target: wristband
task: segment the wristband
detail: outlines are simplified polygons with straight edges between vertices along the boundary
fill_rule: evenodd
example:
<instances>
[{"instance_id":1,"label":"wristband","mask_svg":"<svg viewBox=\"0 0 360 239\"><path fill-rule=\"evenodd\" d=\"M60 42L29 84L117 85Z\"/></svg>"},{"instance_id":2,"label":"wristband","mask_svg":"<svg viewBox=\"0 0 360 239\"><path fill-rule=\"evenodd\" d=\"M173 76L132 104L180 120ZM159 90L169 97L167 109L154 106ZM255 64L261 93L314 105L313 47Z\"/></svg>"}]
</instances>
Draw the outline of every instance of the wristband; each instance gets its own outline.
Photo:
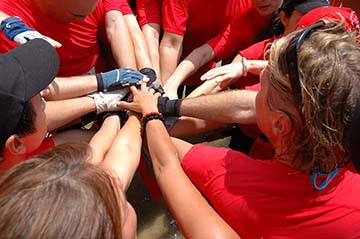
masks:
<instances>
[{"instance_id":1,"label":"wristband","mask_svg":"<svg viewBox=\"0 0 360 239\"><path fill-rule=\"evenodd\" d=\"M159 97L158 100L158 105L159 112L161 112L165 117L170 116L180 116L180 109L183 99L170 100L168 97Z\"/></svg>"},{"instance_id":2,"label":"wristband","mask_svg":"<svg viewBox=\"0 0 360 239\"><path fill-rule=\"evenodd\" d=\"M99 73L95 75L96 77L97 82L97 86L98 92L100 92L104 90L103 82L102 77L103 76Z\"/></svg>"},{"instance_id":3,"label":"wristband","mask_svg":"<svg viewBox=\"0 0 360 239\"><path fill-rule=\"evenodd\" d=\"M142 117L141 122L142 127L145 132L145 130L146 124L151 120L158 119L156 120L161 120L164 124L165 120L161 113L159 112L151 112L149 113L148 113Z\"/></svg>"}]
</instances>

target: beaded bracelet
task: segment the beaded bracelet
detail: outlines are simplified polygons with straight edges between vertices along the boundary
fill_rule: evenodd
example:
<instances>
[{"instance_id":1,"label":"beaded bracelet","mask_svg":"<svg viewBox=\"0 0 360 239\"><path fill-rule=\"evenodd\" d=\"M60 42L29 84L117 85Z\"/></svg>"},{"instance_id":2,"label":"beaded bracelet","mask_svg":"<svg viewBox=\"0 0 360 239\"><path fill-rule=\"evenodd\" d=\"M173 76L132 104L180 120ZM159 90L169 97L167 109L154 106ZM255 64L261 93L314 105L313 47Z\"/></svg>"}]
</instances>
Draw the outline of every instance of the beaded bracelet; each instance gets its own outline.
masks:
<instances>
[{"instance_id":1,"label":"beaded bracelet","mask_svg":"<svg viewBox=\"0 0 360 239\"><path fill-rule=\"evenodd\" d=\"M165 120L161 113L159 112L151 112L146 114L142 117L141 122L141 123L143 130L145 130L146 124L151 120L157 119L162 121L164 124Z\"/></svg>"}]
</instances>

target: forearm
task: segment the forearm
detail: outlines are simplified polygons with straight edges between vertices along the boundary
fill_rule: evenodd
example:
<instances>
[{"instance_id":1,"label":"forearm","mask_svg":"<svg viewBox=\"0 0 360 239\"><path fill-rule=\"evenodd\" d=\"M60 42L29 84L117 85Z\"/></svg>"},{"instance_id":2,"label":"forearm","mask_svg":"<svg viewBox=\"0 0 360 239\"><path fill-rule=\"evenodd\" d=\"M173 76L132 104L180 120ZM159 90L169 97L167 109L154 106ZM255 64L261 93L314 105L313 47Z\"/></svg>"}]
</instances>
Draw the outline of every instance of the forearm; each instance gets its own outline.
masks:
<instances>
[{"instance_id":1,"label":"forearm","mask_svg":"<svg viewBox=\"0 0 360 239\"><path fill-rule=\"evenodd\" d=\"M136 19L134 15L130 14L129 14L125 16L124 17L129 30L132 41L134 47L134 51L137 65L138 69L141 69L145 67L151 67L152 69L152 64L150 60L147 44L146 45L145 39Z\"/></svg>"},{"instance_id":2,"label":"forearm","mask_svg":"<svg viewBox=\"0 0 360 239\"><path fill-rule=\"evenodd\" d=\"M220 92L216 94L210 95L206 95L198 97L192 98L187 98L183 100L180 109L180 116L187 116L225 123L229 123L250 124L256 123L256 117L255 102L256 92L244 90L229 90L231 91Z\"/></svg>"},{"instance_id":3,"label":"forearm","mask_svg":"<svg viewBox=\"0 0 360 239\"><path fill-rule=\"evenodd\" d=\"M47 126L49 131L51 131L61 127L75 120L88 113L95 111L96 107L93 99L87 96L83 97L56 101L47 101L46 104L45 112L47 119Z\"/></svg>"},{"instance_id":4,"label":"forearm","mask_svg":"<svg viewBox=\"0 0 360 239\"><path fill-rule=\"evenodd\" d=\"M134 115L130 115L129 118L121 130L120 130L115 139L103 162L104 167L109 168L120 178L125 190L126 191L130 184L137 168L139 163L141 151L141 146L142 142L141 135L141 126L138 118Z\"/></svg>"},{"instance_id":5,"label":"forearm","mask_svg":"<svg viewBox=\"0 0 360 239\"><path fill-rule=\"evenodd\" d=\"M148 145L156 178L163 195L171 211L179 225L185 237L194 238L237 238L236 234L220 217L191 182L181 167L175 146L172 143L161 121L157 120L148 121L146 128L146 134L148 141Z\"/></svg>"},{"instance_id":6,"label":"forearm","mask_svg":"<svg viewBox=\"0 0 360 239\"><path fill-rule=\"evenodd\" d=\"M84 76L64 77L56 77L53 82L49 85L48 89L50 90L50 94L45 97L48 100L60 100L72 98L86 95L93 92L97 92L97 81L95 75L82 75Z\"/></svg>"},{"instance_id":7,"label":"forearm","mask_svg":"<svg viewBox=\"0 0 360 239\"><path fill-rule=\"evenodd\" d=\"M96 164L102 162L104 158L106 153L110 148L116 136L120 129L120 120L119 116L115 115L111 115L105 119L101 127L92 138L89 144L93 149L93 154L94 154L91 160L91 163Z\"/></svg>"},{"instance_id":8,"label":"forearm","mask_svg":"<svg viewBox=\"0 0 360 239\"><path fill-rule=\"evenodd\" d=\"M245 68L247 72L258 75L260 75L261 71L267 66L268 61L264 60L250 60L245 58L245 62L243 59L244 58L241 54L237 54L237 55L232 62L233 63L241 62L246 64Z\"/></svg>"},{"instance_id":9,"label":"forearm","mask_svg":"<svg viewBox=\"0 0 360 239\"><path fill-rule=\"evenodd\" d=\"M176 68L180 59L182 50L182 44L183 36L181 36L174 34L169 33L165 33L165 34L160 44L160 64L161 76L162 84L165 85L167 81Z\"/></svg>"},{"instance_id":10,"label":"forearm","mask_svg":"<svg viewBox=\"0 0 360 239\"><path fill-rule=\"evenodd\" d=\"M150 23L142 26L141 28L147 44L148 48L149 55L153 68L156 72L159 79L161 79L160 70L160 64L159 49L160 29L160 25L155 23Z\"/></svg>"},{"instance_id":11,"label":"forearm","mask_svg":"<svg viewBox=\"0 0 360 239\"><path fill-rule=\"evenodd\" d=\"M170 88L177 89L180 85L183 82L189 77L193 74L201 67L205 64L207 63L215 57L215 54L213 50L208 44L205 44L200 47L194 50L179 64L174 72L171 76L166 83L166 88Z\"/></svg>"},{"instance_id":12,"label":"forearm","mask_svg":"<svg viewBox=\"0 0 360 239\"><path fill-rule=\"evenodd\" d=\"M112 10L106 13L105 18L106 32L108 40L110 44L113 56L115 61L119 67L121 67L133 69L137 69L135 57L134 50L130 34L127 28L125 20L121 12Z\"/></svg>"}]
</instances>

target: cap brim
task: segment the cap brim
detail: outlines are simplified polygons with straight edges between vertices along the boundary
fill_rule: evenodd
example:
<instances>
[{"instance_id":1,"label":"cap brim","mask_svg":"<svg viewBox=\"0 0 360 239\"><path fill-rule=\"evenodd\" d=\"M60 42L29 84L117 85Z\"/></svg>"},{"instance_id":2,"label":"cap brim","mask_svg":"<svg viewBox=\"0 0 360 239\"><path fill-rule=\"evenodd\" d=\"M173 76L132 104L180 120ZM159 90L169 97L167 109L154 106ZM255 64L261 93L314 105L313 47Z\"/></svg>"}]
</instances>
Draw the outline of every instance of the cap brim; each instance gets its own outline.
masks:
<instances>
[{"instance_id":1,"label":"cap brim","mask_svg":"<svg viewBox=\"0 0 360 239\"><path fill-rule=\"evenodd\" d=\"M24 81L24 101L27 101L49 85L57 75L59 67L59 61L58 56L56 51L49 43L44 40L40 39L34 39L25 44L21 45L5 54L4 53L4 57L12 58L12 60L9 59L10 68L14 69L14 60L18 63L16 67L21 70L23 75Z\"/></svg>"},{"instance_id":2,"label":"cap brim","mask_svg":"<svg viewBox=\"0 0 360 239\"><path fill-rule=\"evenodd\" d=\"M308 1L303 3L296 6L295 7L296 10L304 14L305 14L312 10L316 8L327 6L331 5L325 0L323 1Z\"/></svg>"}]
</instances>

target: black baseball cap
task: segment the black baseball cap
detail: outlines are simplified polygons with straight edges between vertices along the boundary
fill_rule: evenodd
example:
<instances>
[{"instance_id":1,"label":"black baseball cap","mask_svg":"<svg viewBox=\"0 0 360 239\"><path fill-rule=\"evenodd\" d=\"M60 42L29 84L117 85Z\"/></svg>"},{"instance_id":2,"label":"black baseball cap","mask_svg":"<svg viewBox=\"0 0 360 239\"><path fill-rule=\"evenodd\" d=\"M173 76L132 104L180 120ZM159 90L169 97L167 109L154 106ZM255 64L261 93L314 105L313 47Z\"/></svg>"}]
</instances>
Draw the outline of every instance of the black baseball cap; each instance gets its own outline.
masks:
<instances>
[{"instance_id":1,"label":"black baseball cap","mask_svg":"<svg viewBox=\"0 0 360 239\"><path fill-rule=\"evenodd\" d=\"M20 120L24 107L24 103L31 99L34 96L38 94L51 83L57 74L59 66L59 61L56 50L47 42L41 39L35 39L15 48L4 54L0 54L0 139L0 153L9 135L13 134Z\"/></svg>"},{"instance_id":2,"label":"black baseball cap","mask_svg":"<svg viewBox=\"0 0 360 239\"><path fill-rule=\"evenodd\" d=\"M285 0L283 4L279 9L279 11L284 11L289 15L294 11L292 10L296 10L302 13L303 14L305 14L312 10L316 8L327 6L330 6L330 4L329 0Z\"/></svg>"}]
</instances>

